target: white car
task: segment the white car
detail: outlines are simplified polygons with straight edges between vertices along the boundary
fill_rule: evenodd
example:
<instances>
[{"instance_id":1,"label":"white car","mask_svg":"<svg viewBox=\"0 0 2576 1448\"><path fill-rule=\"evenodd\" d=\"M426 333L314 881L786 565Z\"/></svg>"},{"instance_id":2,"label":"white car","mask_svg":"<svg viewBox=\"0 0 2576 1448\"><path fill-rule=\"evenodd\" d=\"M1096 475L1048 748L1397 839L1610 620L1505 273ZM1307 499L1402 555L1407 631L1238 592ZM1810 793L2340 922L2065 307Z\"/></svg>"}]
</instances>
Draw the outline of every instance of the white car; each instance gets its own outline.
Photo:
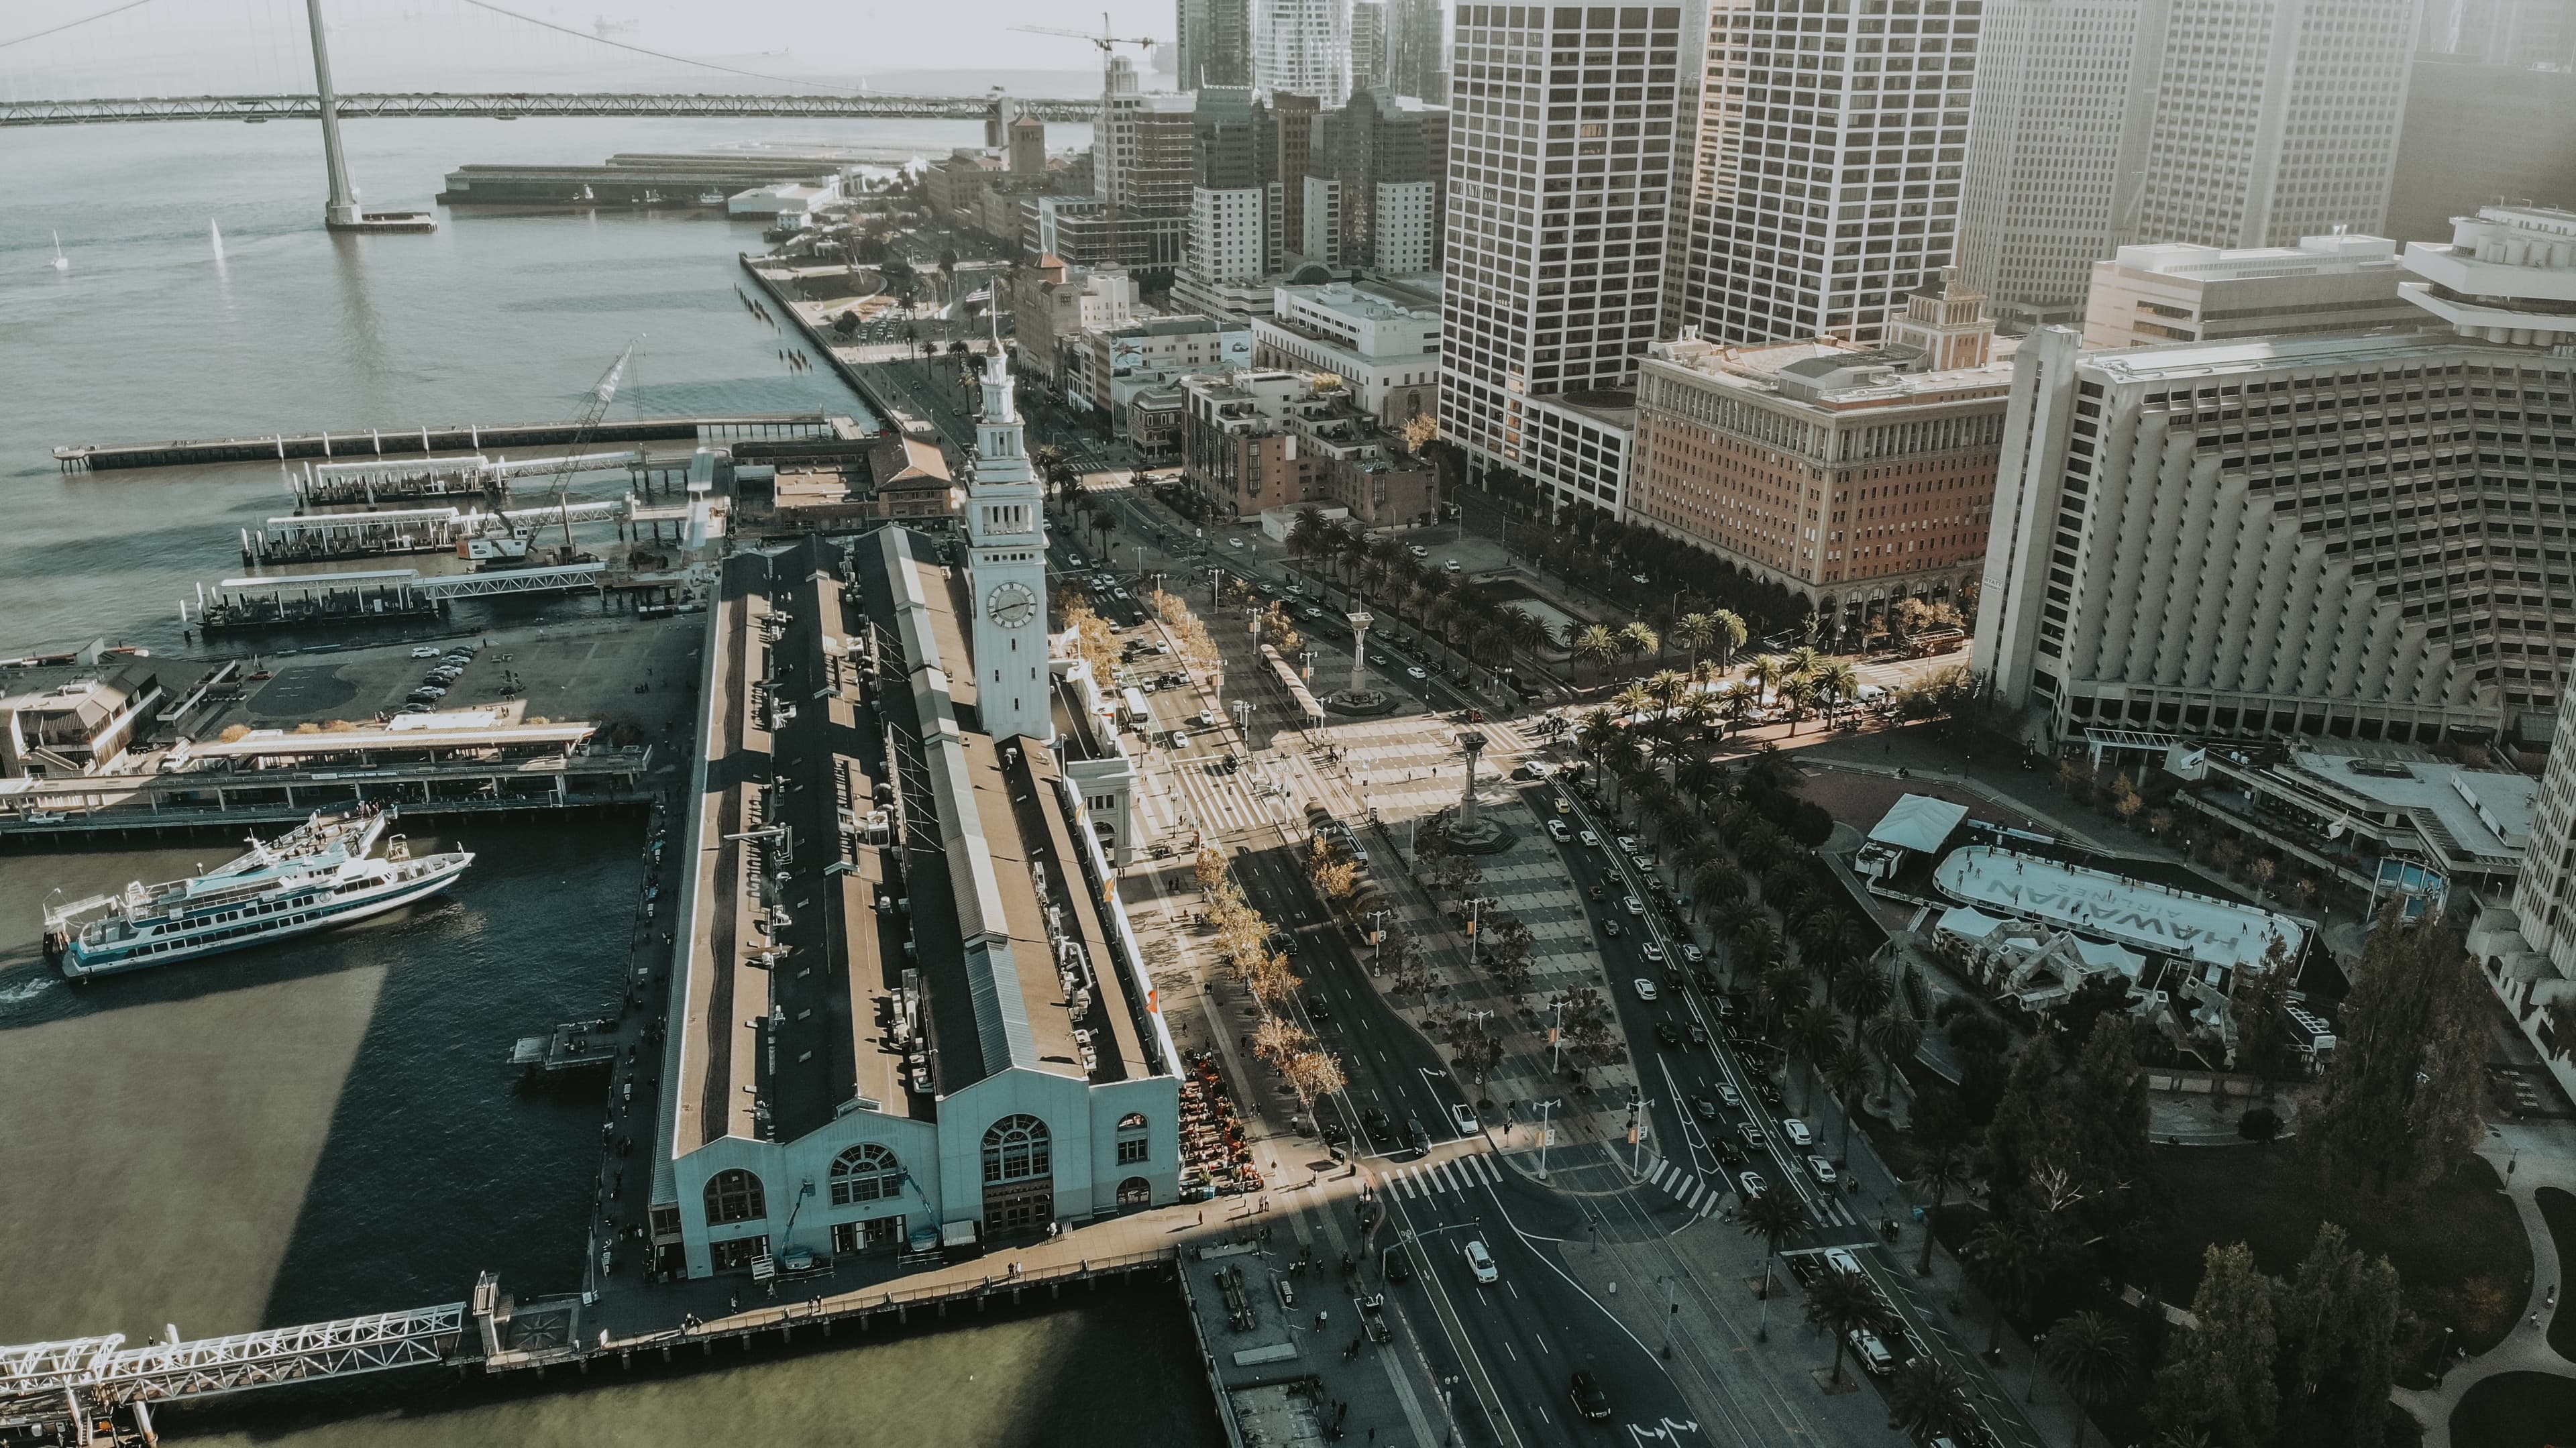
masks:
<instances>
[{"instance_id":1,"label":"white car","mask_svg":"<svg viewBox=\"0 0 2576 1448\"><path fill-rule=\"evenodd\" d=\"M1449 1108L1453 1123L1463 1137L1481 1136L1481 1124L1473 1109L1463 1104L1453 1103Z\"/></svg>"},{"instance_id":2,"label":"white car","mask_svg":"<svg viewBox=\"0 0 2576 1448\"><path fill-rule=\"evenodd\" d=\"M1477 1283L1489 1285L1499 1282L1499 1269L1482 1239L1469 1239L1462 1252Z\"/></svg>"},{"instance_id":3,"label":"white car","mask_svg":"<svg viewBox=\"0 0 2576 1448\"><path fill-rule=\"evenodd\" d=\"M414 647L410 653L410 657L417 659L428 659L440 657L440 651L434 647Z\"/></svg>"},{"instance_id":4,"label":"white car","mask_svg":"<svg viewBox=\"0 0 2576 1448\"><path fill-rule=\"evenodd\" d=\"M1823 1255L1826 1266L1837 1273L1856 1277L1864 1275L1861 1267L1856 1258L1848 1249L1837 1247L1828 1249Z\"/></svg>"},{"instance_id":5,"label":"white car","mask_svg":"<svg viewBox=\"0 0 2576 1448\"><path fill-rule=\"evenodd\" d=\"M1214 727L1218 721L1213 709L1203 709L1196 717L1196 721L1200 727Z\"/></svg>"},{"instance_id":6,"label":"white car","mask_svg":"<svg viewBox=\"0 0 2576 1448\"><path fill-rule=\"evenodd\" d=\"M1716 1088L1716 1095L1727 1107L1740 1109L1742 1105L1741 1095L1733 1085L1721 1082Z\"/></svg>"},{"instance_id":7,"label":"white car","mask_svg":"<svg viewBox=\"0 0 2576 1448\"><path fill-rule=\"evenodd\" d=\"M1548 821L1548 830L1553 840L1560 843L1569 842L1572 838L1572 832L1562 819L1553 819Z\"/></svg>"},{"instance_id":8,"label":"white car","mask_svg":"<svg viewBox=\"0 0 2576 1448\"><path fill-rule=\"evenodd\" d=\"M1425 681L1428 677L1427 671L1419 666L1409 666L1406 670L1408 677L1417 682Z\"/></svg>"},{"instance_id":9,"label":"white car","mask_svg":"<svg viewBox=\"0 0 2576 1448\"><path fill-rule=\"evenodd\" d=\"M1767 1188L1767 1182L1759 1173L1751 1171L1739 1172L1737 1184L1742 1195L1748 1199L1762 1194Z\"/></svg>"},{"instance_id":10,"label":"white car","mask_svg":"<svg viewBox=\"0 0 2576 1448\"><path fill-rule=\"evenodd\" d=\"M1425 559L1429 556L1427 547L1418 544L1409 546L1407 551L1414 559Z\"/></svg>"},{"instance_id":11,"label":"white car","mask_svg":"<svg viewBox=\"0 0 2576 1448\"><path fill-rule=\"evenodd\" d=\"M1813 1134L1804 1122L1796 1118L1783 1118L1780 1123L1780 1128L1783 1134L1790 1143L1801 1148L1812 1146L1814 1142Z\"/></svg>"},{"instance_id":12,"label":"white car","mask_svg":"<svg viewBox=\"0 0 2576 1448\"><path fill-rule=\"evenodd\" d=\"M1882 1341L1875 1333L1863 1328L1853 1328L1847 1336L1863 1367L1874 1376L1883 1376L1893 1371L1895 1365L1893 1357Z\"/></svg>"},{"instance_id":13,"label":"white car","mask_svg":"<svg viewBox=\"0 0 2576 1448\"><path fill-rule=\"evenodd\" d=\"M1838 1173L1830 1161L1826 1157L1819 1155L1807 1155L1804 1160L1813 1178L1821 1184L1832 1185L1838 1181Z\"/></svg>"},{"instance_id":14,"label":"white car","mask_svg":"<svg viewBox=\"0 0 2576 1448\"><path fill-rule=\"evenodd\" d=\"M1633 895L1629 895L1624 898L1624 908L1631 917L1642 917L1645 913L1645 907L1641 899Z\"/></svg>"},{"instance_id":15,"label":"white car","mask_svg":"<svg viewBox=\"0 0 2576 1448\"><path fill-rule=\"evenodd\" d=\"M1458 574L1462 571L1462 564L1457 559L1449 559L1444 561L1443 567L1445 572L1453 575Z\"/></svg>"},{"instance_id":16,"label":"white car","mask_svg":"<svg viewBox=\"0 0 2576 1448\"><path fill-rule=\"evenodd\" d=\"M1617 847L1624 853L1634 855L1638 850L1638 843L1635 837L1630 835L1621 835L1616 838Z\"/></svg>"},{"instance_id":17,"label":"white car","mask_svg":"<svg viewBox=\"0 0 2576 1448\"><path fill-rule=\"evenodd\" d=\"M1663 948L1658 944L1648 942L1642 946L1642 953L1645 959L1652 963L1663 963L1666 958Z\"/></svg>"},{"instance_id":18,"label":"white car","mask_svg":"<svg viewBox=\"0 0 2576 1448\"><path fill-rule=\"evenodd\" d=\"M1596 832L1588 829L1580 832L1579 839L1581 844L1588 848L1599 848L1600 840Z\"/></svg>"},{"instance_id":19,"label":"white car","mask_svg":"<svg viewBox=\"0 0 2576 1448\"><path fill-rule=\"evenodd\" d=\"M1641 1001L1654 1002L1659 998L1658 989L1653 981L1644 977L1637 977L1632 982L1635 993Z\"/></svg>"},{"instance_id":20,"label":"white car","mask_svg":"<svg viewBox=\"0 0 2576 1448\"><path fill-rule=\"evenodd\" d=\"M1244 539L1238 537L1228 539L1228 546L1237 549L1245 548L1247 545Z\"/></svg>"}]
</instances>

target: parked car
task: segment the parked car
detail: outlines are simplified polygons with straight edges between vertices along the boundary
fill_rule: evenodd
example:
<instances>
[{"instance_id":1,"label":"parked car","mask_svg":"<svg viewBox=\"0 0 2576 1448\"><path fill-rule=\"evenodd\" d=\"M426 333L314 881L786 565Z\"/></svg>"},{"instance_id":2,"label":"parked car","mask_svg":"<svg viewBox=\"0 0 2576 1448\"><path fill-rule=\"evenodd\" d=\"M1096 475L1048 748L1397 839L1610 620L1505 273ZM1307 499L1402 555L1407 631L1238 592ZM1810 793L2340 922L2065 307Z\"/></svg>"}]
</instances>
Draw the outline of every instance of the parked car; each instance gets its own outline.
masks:
<instances>
[{"instance_id":1,"label":"parked car","mask_svg":"<svg viewBox=\"0 0 2576 1448\"><path fill-rule=\"evenodd\" d=\"M1704 962L1706 958L1705 951L1694 943L1684 943L1680 949L1681 958L1687 963L1695 966Z\"/></svg>"},{"instance_id":2,"label":"parked car","mask_svg":"<svg viewBox=\"0 0 2576 1448\"><path fill-rule=\"evenodd\" d=\"M1833 1185L1839 1180L1837 1172L1830 1160L1823 1156L1811 1154L1805 1157L1805 1163L1814 1179L1822 1184Z\"/></svg>"},{"instance_id":3,"label":"parked car","mask_svg":"<svg viewBox=\"0 0 2576 1448\"><path fill-rule=\"evenodd\" d=\"M1877 1334L1864 1328L1850 1329L1848 1337L1856 1355L1865 1369L1874 1376L1883 1376L1892 1372L1895 1366L1894 1358Z\"/></svg>"},{"instance_id":4,"label":"parked car","mask_svg":"<svg viewBox=\"0 0 2576 1448\"><path fill-rule=\"evenodd\" d=\"M1796 1118L1784 1118L1780 1123L1780 1127L1785 1137L1791 1144L1802 1148L1812 1146L1814 1142L1813 1134L1803 1121Z\"/></svg>"},{"instance_id":5,"label":"parked car","mask_svg":"<svg viewBox=\"0 0 2576 1448\"><path fill-rule=\"evenodd\" d=\"M440 656L439 650L434 647L416 647L411 650L410 655L413 659L432 659Z\"/></svg>"},{"instance_id":6,"label":"parked car","mask_svg":"<svg viewBox=\"0 0 2576 1448\"><path fill-rule=\"evenodd\" d=\"M1865 1275L1855 1256L1846 1248L1828 1248L1823 1255L1826 1266L1839 1273L1856 1277Z\"/></svg>"}]
</instances>

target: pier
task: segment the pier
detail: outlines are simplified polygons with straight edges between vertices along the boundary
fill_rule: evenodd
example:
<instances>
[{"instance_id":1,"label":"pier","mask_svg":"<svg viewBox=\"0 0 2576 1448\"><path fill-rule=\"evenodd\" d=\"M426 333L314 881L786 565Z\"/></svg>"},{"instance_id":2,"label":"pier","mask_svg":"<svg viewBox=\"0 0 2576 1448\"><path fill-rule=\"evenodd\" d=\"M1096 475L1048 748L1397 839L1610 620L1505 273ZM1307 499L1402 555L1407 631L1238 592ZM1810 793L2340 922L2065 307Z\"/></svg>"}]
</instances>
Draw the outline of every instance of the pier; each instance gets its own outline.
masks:
<instances>
[{"instance_id":1,"label":"pier","mask_svg":"<svg viewBox=\"0 0 2576 1448\"><path fill-rule=\"evenodd\" d=\"M469 1301L216 1338L124 1347L122 1334L0 1348L0 1431L51 1434L76 1445L154 1442L151 1406L279 1386L406 1369L435 1368L490 1376L568 1366L584 1373L603 1361L631 1371L640 1352L670 1363L679 1349L752 1351L765 1342L790 1345L801 1329L828 1338L837 1328L864 1332L881 1324L908 1324L916 1313L944 1319L955 1308L1019 1303L1035 1290L1057 1299L1064 1289L1161 1277L1176 1281L1181 1250L1167 1245L1104 1259L1063 1262L1028 1270L983 1262L951 1265L882 1289L806 1298L629 1336L591 1325L600 1313L580 1295L518 1302L502 1292L497 1275L483 1273Z\"/></svg>"},{"instance_id":2,"label":"pier","mask_svg":"<svg viewBox=\"0 0 2576 1448\"><path fill-rule=\"evenodd\" d=\"M210 632L364 624L437 618L456 599L603 589L608 583L606 562L591 560L551 565L501 568L471 573L423 575L416 570L402 569L232 578L200 591L194 625ZM181 600L181 623L190 623L188 604Z\"/></svg>"},{"instance_id":3,"label":"pier","mask_svg":"<svg viewBox=\"0 0 2576 1448\"><path fill-rule=\"evenodd\" d=\"M59 467L66 471L143 469L168 466L270 461L425 458L441 452L479 454L493 448L680 442L705 446L744 440L827 437L856 428L854 419L819 413L785 413L607 420L585 425L577 421L485 425L469 424L125 444L62 446L52 450Z\"/></svg>"},{"instance_id":4,"label":"pier","mask_svg":"<svg viewBox=\"0 0 2576 1448\"><path fill-rule=\"evenodd\" d=\"M597 727L587 722L502 724L420 714L390 724L311 733L256 729L233 739L184 744L154 758L148 771L11 780L0 791L0 839L93 837L113 833L297 823L316 811L336 811L361 802L396 808L405 816L470 815L640 804L655 797L647 782L654 758L650 746L611 747L592 743Z\"/></svg>"},{"instance_id":5,"label":"pier","mask_svg":"<svg viewBox=\"0 0 2576 1448\"><path fill-rule=\"evenodd\" d=\"M243 557L250 562L310 562L415 553L446 553L477 538L510 538L561 525L634 520L641 505L632 494L617 498L494 512L468 511L453 507L296 514L268 518L258 532L241 531ZM684 521L685 507L664 511Z\"/></svg>"}]
</instances>

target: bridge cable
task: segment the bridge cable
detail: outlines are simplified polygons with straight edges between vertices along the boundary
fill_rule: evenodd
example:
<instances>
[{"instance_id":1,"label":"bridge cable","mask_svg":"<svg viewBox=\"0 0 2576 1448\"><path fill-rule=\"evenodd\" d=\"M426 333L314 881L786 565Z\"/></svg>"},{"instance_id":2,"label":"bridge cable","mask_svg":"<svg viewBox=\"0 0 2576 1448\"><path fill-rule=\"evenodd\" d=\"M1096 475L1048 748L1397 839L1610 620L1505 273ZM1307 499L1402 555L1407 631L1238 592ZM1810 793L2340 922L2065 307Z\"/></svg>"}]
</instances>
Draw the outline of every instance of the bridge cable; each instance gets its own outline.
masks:
<instances>
[{"instance_id":1,"label":"bridge cable","mask_svg":"<svg viewBox=\"0 0 2576 1448\"><path fill-rule=\"evenodd\" d=\"M818 86L824 89L859 95L868 94L864 87L841 86L813 80L778 76L675 55L607 38L526 15L483 0L460 0L464 4L583 40L679 64L795 86ZM149 3L149 0L133 0L134 4Z\"/></svg>"},{"instance_id":2,"label":"bridge cable","mask_svg":"<svg viewBox=\"0 0 2576 1448\"><path fill-rule=\"evenodd\" d=\"M94 14L59 24L31 33L0 41L0 49L11 47L110 17L152 2L152 0L128 0L128 2Z\"/></svg>"}]
</instances>

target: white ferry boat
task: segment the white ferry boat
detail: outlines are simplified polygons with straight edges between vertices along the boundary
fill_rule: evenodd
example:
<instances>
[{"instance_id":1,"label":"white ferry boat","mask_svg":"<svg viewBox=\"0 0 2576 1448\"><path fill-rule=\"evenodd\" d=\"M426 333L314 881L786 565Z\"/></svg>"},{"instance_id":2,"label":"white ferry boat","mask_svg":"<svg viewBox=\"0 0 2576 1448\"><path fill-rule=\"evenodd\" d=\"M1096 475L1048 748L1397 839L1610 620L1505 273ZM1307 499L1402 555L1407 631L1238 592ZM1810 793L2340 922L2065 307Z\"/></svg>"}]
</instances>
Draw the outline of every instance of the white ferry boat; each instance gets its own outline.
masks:
<instances>
[{"instance_id":1,"label":"white ferry boat","mask_svg":"<svg viewBox=\"0 0 2576 1448\"><path fill-rule=\"evenodd\" d=\"M151 886L136 881L120 894L100 896L46 911L46 944L70 979L156 967L353 923L435 895L453 882L475 858L470 852L447 852L414 857L402 835L393 836L380 857L373 853L393 814L367 807L347 815L316 816L266 844L252 838L249 852L204 875Z\"/></svg>"}]
</instances>

